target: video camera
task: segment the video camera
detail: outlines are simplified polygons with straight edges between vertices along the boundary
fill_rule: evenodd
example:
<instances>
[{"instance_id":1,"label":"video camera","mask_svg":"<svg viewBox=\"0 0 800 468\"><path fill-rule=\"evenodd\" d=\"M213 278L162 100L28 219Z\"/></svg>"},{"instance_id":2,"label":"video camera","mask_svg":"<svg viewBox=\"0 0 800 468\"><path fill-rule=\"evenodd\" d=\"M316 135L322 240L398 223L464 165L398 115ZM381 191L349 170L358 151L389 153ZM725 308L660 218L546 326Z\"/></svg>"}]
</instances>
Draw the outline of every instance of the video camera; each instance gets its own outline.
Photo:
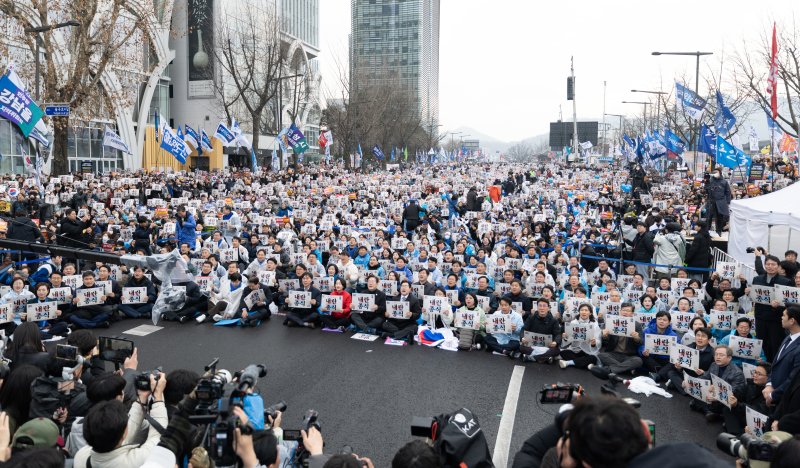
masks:
<instances>
[{"instance_id":1,"label":"video camera","mask_svg":"<svg viewBox=\"0 0 800 468\"><path fill-rule=\"evenodd\" d=\"M545 384L540 392L541 396L539 401L544 404L559 404L570 403L576 400L585 394L585 392L581 385L569 383L557 383L555 384Z\"/></svg>"},{"instance_id":2,"label":"video camera","mask_svg":"<svg viewBox=\"0 0 800 468\"><path fill-rule=\"evenodd\" d=\"M767 466L772 459L775 451L781 442L776 442L764 440L750 433L744 433L737 437L732 434L723 432L718 435L716 440L717 446L720 450L732 456L740 458L744 462L744 466L751 466L750 462L754 461L759 462L766 462Z\"/></svg>"},{"instance_id":3,"label":"video camera","mask_svg":"<svg viewBox=\"0 0 800 468\"><path fill-rule=\"evenodd\" d=\"M203 445L217 465L225 466L235 464L236 456L233 446L235 429L239 428L243 434L251 434L254 428L251 423L244 425L233 412L235 406L243 407L242 400L250 389L256 386L258 378L264 378L267 373L265 366L252 364L232 375L228 370L222 369L216 370L220 358L216 358L205 367L205 372L196 386L195 395L198 403L195 414L189 417L189 421L199 425L207 425L203 440Z\"/></svg>"}]
</instances>

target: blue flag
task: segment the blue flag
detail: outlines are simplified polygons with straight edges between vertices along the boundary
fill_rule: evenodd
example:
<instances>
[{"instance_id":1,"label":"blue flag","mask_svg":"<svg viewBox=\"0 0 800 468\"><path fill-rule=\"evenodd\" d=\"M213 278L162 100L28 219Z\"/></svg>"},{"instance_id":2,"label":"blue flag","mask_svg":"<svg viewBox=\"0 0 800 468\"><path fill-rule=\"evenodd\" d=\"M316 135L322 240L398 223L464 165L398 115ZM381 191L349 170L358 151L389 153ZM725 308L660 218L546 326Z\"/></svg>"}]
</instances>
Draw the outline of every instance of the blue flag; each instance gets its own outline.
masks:
<instances>
[{"instance_id":1,"label":"blue flag","mask_svg":"<svg viewBox=\"0 0 800 468\"><path fill-rule=\"evenodd\" d=\"M626 134L624 134L623 137L624 142L632 149L635 149L636 147L636 143Z\"/></svg>"},{"instance_id":2,"label":"blue flag","mask_svg":"<svg viewBox=\"0 0 800 468\"><path fill-rule=\"evenodd\" d=\"M359 141L357 148L357 158L356 167L361 167L361 166L363 159L363 154L361 146Z\"/></svg>"},{"instance_id":3,"label":"blue flag","mask_svg":"<svg viewBox=\"0 0 800 468\"><path fill-rule=\"evenodd\" d=\"M395 148L393 145L391 150L390 157L391 162L394 162L395 160Z\"/></svg>"},{"instance_id":4,"label":"blue flag","mask_svg":"<svg viewBox=\"0 0 800 468\"><path fill-rule=\"evenodd\" d=\"M196 148L198 152L198 155L202 154L202 148L200 144L201 137L193 128L185 124L185 137L184 135L185 140L189 142L192 146Z\"/></svg>"},{"instance_id":5,"label":"blue flag","mask_svg":"<svg viewBox=\"0 0 800 468\"><path fill-rule=\"evenodd\" d=\"M664 133L665 131L665 141L667 150L678 155L682 154L685 150L685 146L680 137L668 129L665 128Z\"/></svg>"},{"instance_id":6,"label":"blue flag","mask_svg":"<svg viewBox=\"0 0 800 468\"><path fill-rule=\"evenodd\" d=\"M698 96L695 92L676 82L676 97L679 107L683 108L690 117L695 120L700 120L704 111L706 105L706 101Z\"/></svg>"},{"instance_id":7,"label":"blue flag","mask_svg":"<svg viewBox=\"0 0 800 468\"><path fill-rule=\"evenodd\" d=\"M164 128L162 141L160 147L174 156L177 160L183 164L185 164L190 153L190 149L183 139L177 135L168 127ZM179 128L177 132L181 133Z\"/></svg>"},{"instance_id":8,"label":"blue flag","mask_svg":"<svg viewBox=\"0 0 800 468\"><path fill-rule=\"evenodd\" d=\"M0 80L0 117L8 120L18 126L20 130L27 139L44 114L42 110L33 100L26 90L22 87L15 84L8 75L4 75Z\"/></svg>"},{"instance_id":9,"label":"blue flag","mask_svg":"<svg viewBox=\"0 0 800 468\"><path fill-rule=\"evenodd\" d=\"M729 168L735 168L742 165L747 166L750 162L750 158L741 150L737 148L723 138L722 136L718 135L716 141L717 152L716 155L716 163Z\"/></svg>"},{"instance_id":10,"label":"blue flag","mask_svg":"<svg viewBox=\"0 0 800 468\"><path fill-rule=\"evenodd\" d=\"M227 126L222 122L220 122L214 134L214 137L220 139L223 143L224 146L228 146L235 140L235 136Z\"/></svg>"},{"instance_id":11,"label":"blue flag","mask_svg":"<svg viewBox=\"0 0 800 468\"><path fill-rule=\"evenodd\" d=\"M254 173L258 171L259 169L257 162L256 154L253 148L251 146L251 157L252 169Z\"/></svg>"},{"instance_id":12,"label":"blue flag","mask_svg":"<svg viewBox=\"0 0 800 468\"><path fill-rule=\"evenodd\" d=\"M716 137L717 137L716 133L703 123L700 130L700 143L699 150L704 153L712 155L716 154L716 146L717 142Z\"/></svg>"},{"instance_id":13,"label":"blue flag","mask_svg":"<svg viewBox=\"0 0 800 468\"><path fill-rule=\"evenodd\" d=\"M715 118L715 126L718 133L726 136L732 129L736 122L736 119L730 110L724 103L723 97L718 90L716 94L717 104L717 110Z\"/></svg>"},{"instance_id":14,"label":"blue flag","mask_svg":"<svg viewBox=\"0 0 800 468\"><path fill-rule=\"evenodd\" d=\"M200 149L208 151L213 151L213 147L210 139L204 129L201 132Z\"/></svg>"},{"instance_id":15,"label":"blue flag","mask_svg":"<svg viewBox=\"0 0 800 468\"><path fill-rule=\"evenodd\" d=\"M376 159L383 161L385 157L385 156L380 147L377 144L373 146L372 151Z\"/></svg>"}]
</instances>

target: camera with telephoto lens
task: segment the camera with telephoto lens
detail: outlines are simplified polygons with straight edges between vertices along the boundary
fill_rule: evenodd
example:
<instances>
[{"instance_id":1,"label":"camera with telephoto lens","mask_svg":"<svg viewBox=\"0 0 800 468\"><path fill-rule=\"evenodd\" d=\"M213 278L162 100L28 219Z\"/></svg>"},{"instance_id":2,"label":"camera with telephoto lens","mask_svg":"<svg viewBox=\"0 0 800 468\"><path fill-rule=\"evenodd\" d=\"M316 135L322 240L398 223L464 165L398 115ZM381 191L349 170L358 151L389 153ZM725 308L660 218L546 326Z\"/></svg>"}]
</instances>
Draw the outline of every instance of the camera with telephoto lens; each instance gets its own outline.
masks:
<instances>
[{"instance_id":1,"label":"camera with telephoto lens","mask_svg":"<svg viewBox=\"0 0 800 468\"><path fill-rule=\"evenodd\" d=\"M234 407L244 407L242 402L248 391L256 386L258 379L266 376L267 372L265 366L252 364L234 374L224 369L217 369L218 357L205 367L205 372L195 388L195 396L197 403L195 414L189 417L189 421L206 427L203 437L203 445L217 466L228 466L236 463L236 455L233 446L235 435L235 429L239 428L244 435L252 434L254 428L250 422L243 424L233 412Z\"/></svg>"},{"instance_id":2,"label":"camera with telephoto lens","mask_svg":"<svg viewBox=\"0 0 800 468\"><path fill-rule=\"evenodd\" d=\"M153 389L150 382L150 377L153 376L157 383L160 377L159 373L163 372L162 371L162 367L157 367L153 372L145 371L137 374L134 378L134 383L136 391L152 391Z\"/></svg>"},{"instance_id":3,"label":"camera with telephoto lens","mask_svg":"<svg viewBox=\"0 0 800 468\"><path fill-rule=\"evenodd\" d=\"M545 384L540 392L541 396L539 401L544 404L548 404L553 403L558 404L571 403L581 396L583 396L585 392L581 385L568 383L557 383L555 384Z\"/></svg>"},{"instance_id":4,"label":"camera with telephoto lens","mask_svg":"<svg viewBox=\"0 0 800 468\"><path fill-rule=\"evenodd\" d=\"M285 401L282 400L264 409L265 420L267 416L274 421L278 417L278 412L282 413L286 411L287 407L288 407Z\"/></svg>"},{"instance_id":5,"label":"camera with telephoto lens","mask_svg":"<svg viewBox=\"0 0 800 468\"><path fill-rule=\"evenodd\" d=\"M728 433L720 433L716 438L717 447L722 451L732 456L740 458L745 462L745 466L749 466L749 462L754 461L759 461L768 462L772 460L775 451L781 442L775 442L764 440L750 433L744 433L738 437Z\"/></svg>"},{"instance_id":6,"label":"camera with telephoto lens","mask_svg":"<svg viewBox=\"0 0 800 468\"><path fill-rule=\"evenodd\" d=\"M296 441L298 444L293 461L292 466L297 466L308 467L310 454L303 444L302 433L303 429L307 434L313 426L321 433L321 427L318 420L318 412L312 409L308 409L304 415L302 423L302 429L283 429L283 439L287 441Z\"/></svg>"}]
</instances>

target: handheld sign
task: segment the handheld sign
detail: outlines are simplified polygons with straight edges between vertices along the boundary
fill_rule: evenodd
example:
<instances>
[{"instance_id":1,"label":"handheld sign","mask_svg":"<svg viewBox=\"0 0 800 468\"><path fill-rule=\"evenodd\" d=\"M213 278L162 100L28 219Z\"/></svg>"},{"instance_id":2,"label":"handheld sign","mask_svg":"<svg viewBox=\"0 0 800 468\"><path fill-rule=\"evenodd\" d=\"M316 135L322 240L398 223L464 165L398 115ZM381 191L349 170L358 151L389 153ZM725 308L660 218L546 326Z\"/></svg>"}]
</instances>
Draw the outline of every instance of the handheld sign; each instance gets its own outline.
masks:
<instances>
[{"instance_id":1,"label":"handheld sign","mask_svg":"<svg viewBox=\"0 0 800 468\"><path fill-rule=\"evenodd\" d=\"M58 288L52 288L49 293L48 297L54 300L58 304L66 304L70 302L72 298L72 292L71 288L67 287L62 287Z\"/></svg>"},{"instance_id":2,"label":"handheld sign","mask_svg":"<svg viewBox=\"0 0 800 468\"><path fill-rule=\"evenodd\" d=\"M495 313L487 317L486 331L491 334L508 334L512 333L510 315L499 313Z\"/></svg>"},{"instance_id":3,"label":"handheld sign","mask_svg":"<svg viewBox=\"0 0 800 468\"><path fill-rule=\"evenodd\" d=\"M732 262L716 261L716 272L721 279L727 279L732 281L738 276L739 272L739 266L738 262Z\"/></svg>"},{"instance_id":4,"label":"handheld sign","mask_svg":"<svg viewBox=\"0 0 800 468\"><path fill-rule=\"evenodd\" d=\"M63 282L65 286L75 289L81 284L82 280L81 275L67 275L62 278L62 282Z\"/></svg>"},{"instance_id":5,"label":"handheld sign","mask_svg":"<svg viewBox=\"0 0 800 468\"><path fill-rule=\"evenodd\" d=\"M692 397L702 402L706 403L709 396L709 390L711 385L711 382L707 380L693 377L684 372L684 380L687 384L686 392Z\"/></svg>"},{"instance_id":6,"label":"handheld sign","mask_svg":"<svg viewBox=\"0 0 800 468\"><path fill-rule=\"evenodd\" d=\"M552 337L547 334L542 334L526 331L524 333L523 341L527 341L527 346L532 347L549 347L552 342Z\"/></svg>"},{"instance_id":7,"label":"handheld sign","mask_svg":"<svg viewBox=\"0 0 800 468\"><path fill-rule=\"evenodd\" d=\"M690 312L677 312L672 315L672 326L676 331L685 332L689 330L689 326L691 321L696 315Z\"/></svg>"},{"instance_id":8,"label":"handheld sign","mask_svg":"<svg viewBox=\"0 0 800 468\"><path fill-rule=\"evenodd\" d=\"M478 324L479 317L478 313L466 310L462 311L457 311L455 315L455 328L477 330L479 329L479 322Z\"/></svg>"},{"instance_id":9,"label":"handheld sign","mask_svg":"<svg viewBox=\"0 0 800 468\"><path fill-rule=\"evenodd\" d=\"M7 303L5 304L0 304L0 324L9 322L13 321L14 316L12 303Z\"/></svg>"},{"instance_id":10,"label":"handheld sign","mask_svg":"<svg viewBox=\"0 0 800 468\"><path fill-rule=\"evenodd\" d=\"M248 310L252 310L258 302L266 302L266 295L262 289L257 289L245 297L244 301L246 306L247 306Z\"/></svg>"},{"instance_id":11,"label":"handheld sign","mask_svg":"<svg viewBox=\"0 0 800 468\"><path fill-rule=\"evenodd\" d=\"M27 321L34 321L51 320L57 317L57 308L58 304L55 302L46 302L42 303L27 304Z\"/></svg>"},{"instance_id":12,"label":"handheld sign","mask_svg":"<svg viewBox=\"0 0 800 468\"><path fill-rule=\"evenodd\" d=\"M322 295L321 301L320 312L323 313L330 313L342 310L343 305L343 296L328 295Z\"/></svg>"},{"instance_id":13,"label":"handheld sign","mask_svg":"<svg viewBox=\"0 0 800 468\"><path fill-rule=\"evenodd\" d=\"M312 282L316 288L317 287L321 292L332 292L333 288L334 277L317 277L312 280Z\"/></svg>"},{"instance_id":14,"label":"handheld sign","mask_svg":"<svg viewBox=\"0 0 800 468\"><path fill-rule=\"evenodd\" d=\"M611 316L607 316L605 323L605 327L611 335L628 337L632 335L635 330L635 317Z\"/></svg>"},{"instance_id":15,"label":"handheld sign","mask_svg":"<svg viewBox=\"0 0 800 468\"><path fill-rule=\"evenodd\" d=\"M682 367L692 369L697 369L699 366L699 351L684 345L678 344L670 347L670 363L674 364L678 364Z\"/></svg>"},{"instance_id":16,"label":"handheld sign","mask_svg":"<svg viewBox=\"0 0 800 468\"><path fill-rule=\"evenodd\" d=\"M381 280L379 286L386 296L397 296L397 285L396 281L392 280Z\"/></svg>"},{"instance_id":17,"label":"handheld sign","mask_svg":"<svg viewBox=\"0 0 800 468\"><path fill-rule=\"evenodd\" d=\"M103 295L107 295L112 292L112 282L109 280L103 281L99 281L99 280L95 282L95 287L99 287L103 288Z\"/></svg>"},{"instance_id":18,"label":"handheld sign","mask_svg":"<svg viewBox=\"0 0 800 468\"><path fill-rule=\"evenodd\" d=\"M210 291L213 286L213 278L209 276L203 276L197 275L194 280L196 284L197 284L201 291Z\"/></svg>"},{"instance_id":19,"label":"handheld sign","mask_svg":"<svg viewBox=\"0 0 800 468\"><path fill-rule=\"evenodd\" d=\"M103 288L88 288L86 289L80 289L76 291L76 298L78 299L77 306L81 307L93 305L98 305L102 303L101 298L103 294Z\"/></svg>"},{"instance_id":20,"label":"handheld sign","mask_svg":"<svg viewBox=\"0 0 800 468\"><path fill-rule=\"evenodd\" d=\"M386 309L389 314L389 318L396 319L405 319L410 312L410 303L407 301L386 301Z\"/></svg>"},{"instance_id":21,"label":"handheld sign","mask_svg":"<svg viewBox=\"0 0 800 468\"><path fill-rule=\"evenodd\" d=\"M284 279L278 280L279 288L279 292L287 292L299 289L300 287L300 281L297 279Z\"/></svg>"},{"instance_id":22,"label":"handheld sign","mask_svg":"<svg viewBox=\"0 0 800 468\"><path fill-rule=\"evenodd\" d=\"M794 304L800 304L800 288L793 287L775 284L774 289L774 293L775 299L785 305Z\"/></svg>"},{"instance_id":23,"label":"handheld sign","mask_svg":"<svg viewBox=\"0 0 800 468\"><path fill-rule=\"evenodd\" d=\"M755 285L751 285L750 290L749 297L753 303L760 304L771 304L774 292L774 287L768 286Z\"/></svg>"},{"instance_id":24,"label":"handheld sign","mask_svg":"<svg viewBox=\"0 0 800 468\"><path fill-rule=\"evenodd\" d=\"M733 351L733 356L738 358L754 360L758 359L761 355L763 345L763 341L760 339L747 338L731 335L729 339L729 345Z\"/></svg>"},{"instance_id":25,"label":"handheld sign","mask_svg":"<svg viewBox=\"0 0 800 468\"><path fill-rule=\"evenodd\" d=\"M289 291L287 299L287 304L292 308L308 309L313 307L311 306L312 295L310 291Z\"/></svg>"},{"instance_id":26,"label":"handheld sign","mask_svg":"<svg viewBox=\"0 0 800 468\"><path fill-rule=\"evenodd\" d=\"M434 320L436 315L440 315L451 307L447 297L433 296L423 296L423 306L430 322Z\"/></svg>"},{"instance_id":27,"label":"handheld sign","mask_svg":"<svg viewBox=\"0 0 800 468\"><path fill-rule=\"evenodd\" d=\"M372 308L375 304L375 296L371 294L352 293L352 299L351 312L371 312Z\"/></svg>"},{"instance_id":28,"label":"handheld sign","mask_svg":"<svg viewBox=\"0 0 800 468\"><path fill-rule=\"evenodd\" d=\"M588 343L591 339L589 335L590 329L590 325L582 323L575 322L571 322L565 325L566 340L572 342L584 342Z\"/></svg>"},{"instance_id":29,"label":"handheld sign","mask_svg":"<svg viewBox=\"0 0 800 468\"><path fill-rule=\"evenodd\" d=\"M670 355L670 349L676 345L677 341L676 336L670 336L654 334L645 334L645 348L650 354L668 356Z\"/></svg>"},{"instance_id":30,"label":"handheld sign","mask_svg":"<svg viewBox=\"0 0 800 468\"><path fill-rule=\"evenodd\" d=\"M712 314L711 322L716 329L721 330L731 330L733 326L735 314L733 312L725 311L713 311Z\"/></svg>"},{"instance_id":31,"label":"handheld sign","mask_svg":"<svg viewBox=\"0 0 800 468\"><path fill-rule=\"evenodd\" d=\"M762 438L766 428L766 425L769 418L765 415L755 410L748 406L746 406L746 425L756 437Z\"/></svg>"},{"instance_id":32,"label":"handheld sign","mask_svg":"<svg viewBox=\"0 0 800 468\"><path fill-rule=\"evenodd\" d=\"M714 388L714 399L724 405L730 409L730 405L728 401L728 397L733 394L732 386L727 382L721 378L716 375L712 373L711 378L712 384Z\"/></svg>"},{"instance_id":33,"label":"handheld sign","mask_svg":"<svg viewBox=\"0 0 800 468\"><path fill-rule=\"evenodd\" d=\"M753 377L753 372L756 368L756 366L748 363L746 362L742 362L742 369L745 379L752 379Z\"/></svg>"},{"instance_id":34,"label":"handheld sign","mask_svg":"<svg viewBox=\"0 0 800 468\"><path fill-rule=\"evenodd\" d=\"M140 304L148 302L147 287L124 287L122 291L122 304Z\"/></svg>"}]
</instances>

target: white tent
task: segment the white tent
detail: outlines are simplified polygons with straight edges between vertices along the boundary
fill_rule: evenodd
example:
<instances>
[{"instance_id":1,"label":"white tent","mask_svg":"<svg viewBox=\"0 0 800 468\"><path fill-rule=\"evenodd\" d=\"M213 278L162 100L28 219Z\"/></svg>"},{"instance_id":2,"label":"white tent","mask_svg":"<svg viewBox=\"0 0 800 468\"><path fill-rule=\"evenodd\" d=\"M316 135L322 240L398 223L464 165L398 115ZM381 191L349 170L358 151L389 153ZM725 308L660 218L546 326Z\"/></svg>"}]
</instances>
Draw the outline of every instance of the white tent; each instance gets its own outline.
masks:
<instances>
[{"instance_id":1,"label":"white tent","mask_svg":"<svg viewBox=\"0 0 800 468\"><path fill-rule=\"evenodd\" d=\"M789 249L800 251L800 183L795 183L785 188L772 193L747 199L733 200L730 206L730 231L728 249L728 254L732 256L737 260L746 264L753 264L753 254L746 253L747 247L764 247L770 252L782 259L785 251Z\"/></svg>"}]
</instances>

